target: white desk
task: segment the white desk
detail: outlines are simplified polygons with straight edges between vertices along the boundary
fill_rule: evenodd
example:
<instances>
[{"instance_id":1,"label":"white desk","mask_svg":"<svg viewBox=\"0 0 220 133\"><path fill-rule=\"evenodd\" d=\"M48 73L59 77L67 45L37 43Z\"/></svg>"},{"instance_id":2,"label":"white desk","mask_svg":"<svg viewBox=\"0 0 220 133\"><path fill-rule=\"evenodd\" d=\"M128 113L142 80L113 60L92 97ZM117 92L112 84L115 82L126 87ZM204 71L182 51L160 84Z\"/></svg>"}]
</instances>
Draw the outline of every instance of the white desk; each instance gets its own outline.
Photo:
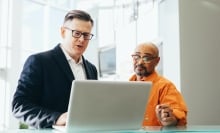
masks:
<instances>
[{"instance_id":1,"label":"white desk","mask_svg":"<svg viewBox=\"0 0 220 133\"><path fill-rule=\"evenodd\" d=\"M146 127L145 130L140 130L132 131L134 130L120 131L94 131L82 132L85 133L157 133L161 132L166 133L174 133L179 132L177 133L195 132L199 133L200 132L210 132L216 132L220 133L220 125L204 126L201 126L197 125L197 126L175 127ZM1 131L0 129L0 133L61 133L60 131L52 129L2 129ZM73 133L72 131L71 133Z\"/></svg>"}]
</instances>

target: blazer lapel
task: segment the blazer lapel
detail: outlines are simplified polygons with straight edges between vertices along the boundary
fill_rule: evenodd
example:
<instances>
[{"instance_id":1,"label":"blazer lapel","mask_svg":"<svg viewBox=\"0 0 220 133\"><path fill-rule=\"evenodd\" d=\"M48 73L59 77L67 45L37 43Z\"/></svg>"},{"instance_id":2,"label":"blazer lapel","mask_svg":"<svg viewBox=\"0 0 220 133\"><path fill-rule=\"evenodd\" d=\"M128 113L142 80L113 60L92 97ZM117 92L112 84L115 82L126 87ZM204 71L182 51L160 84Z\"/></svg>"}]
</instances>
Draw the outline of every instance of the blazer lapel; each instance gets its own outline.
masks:
<instances>
[{"instance_id":1,"label":"blazer lapel","mask_svg":"<svg viewBox=\"0 0 220 133\"><path fill-rule=\"evenodd\" d=\"M53 50L53 52L54 58L58 65L65 74L68 79L69 81L70 79L70 82L75 79L70 67L68 62L62 50L59 45L61 44L58 44Z\"/></svg>"},{"instance_id":2,"label":"blazer lapel","mask_svg":"<svg viewBox=\"0 0 220 133\"><path fill-rule=\"evenodd\" d=\"M94 73L95 72L91 71L91 68L88 63L82 55L82 57L84 66L86 74L87 79L94 79Z\"/></svg>"}]
</instances>

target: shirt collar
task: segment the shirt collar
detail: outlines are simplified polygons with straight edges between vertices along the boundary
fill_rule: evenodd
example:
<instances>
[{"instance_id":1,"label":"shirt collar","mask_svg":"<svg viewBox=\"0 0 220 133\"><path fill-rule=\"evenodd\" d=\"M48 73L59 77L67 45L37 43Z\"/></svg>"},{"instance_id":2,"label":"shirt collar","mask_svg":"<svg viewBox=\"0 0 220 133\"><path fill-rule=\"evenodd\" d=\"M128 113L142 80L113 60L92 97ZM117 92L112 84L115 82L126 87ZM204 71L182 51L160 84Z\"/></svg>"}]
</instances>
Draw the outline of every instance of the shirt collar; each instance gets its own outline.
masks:
<instances>
[{"instance_id":1,"label":"shirt collar","mask_svg":"<svg viewBox=\"0 0 220 133\"><path fill-rule=\"evenodd\" d=\"M155 70L153 73L146 77L143 77L143 81L151 81L152 82L159 76L157 72ZM137 79L137 77L135 73L134 76L133 74L129 80L132 81L136 81Z\"/></svg>"},{"instance_id":2,"label":"shirt collar","mask_svg":"<svg viewBox=\"0 0 220 133\"><path fill-rule=\"evenodd\" d=\"M71 58L71 57L66 51L61 44L60 46L68 62L70 61L74 61L72 62L76 63L74 59ZM76 64L83 64L82 56L81 56L78 63Z\"/></svg>"}]
</instances>

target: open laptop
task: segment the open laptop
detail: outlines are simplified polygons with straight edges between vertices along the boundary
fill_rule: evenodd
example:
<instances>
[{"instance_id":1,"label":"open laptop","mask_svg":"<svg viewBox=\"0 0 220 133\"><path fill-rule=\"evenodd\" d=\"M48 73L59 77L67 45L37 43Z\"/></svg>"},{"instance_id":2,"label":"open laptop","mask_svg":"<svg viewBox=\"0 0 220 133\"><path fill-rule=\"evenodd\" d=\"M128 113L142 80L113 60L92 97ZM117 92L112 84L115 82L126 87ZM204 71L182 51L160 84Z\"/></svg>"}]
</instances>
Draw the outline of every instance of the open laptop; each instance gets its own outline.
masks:
<instances>
[{"instance_id":1,"label":"open laptop","mask_svg":"<svg viewBox=\"0 0 220 133\"><path fill-rule=\"evenodd\" d=\"M64 131L107 131L130 130L136 130L141 129L142 121L144 117L144 114L151 86L150 82L123 81L109 81L87 80L78 81L80 80L73 80L72 85L69 103L68 110L68 116L66 126L52 126L56 129Z\"/></svg>"}]
</instances>

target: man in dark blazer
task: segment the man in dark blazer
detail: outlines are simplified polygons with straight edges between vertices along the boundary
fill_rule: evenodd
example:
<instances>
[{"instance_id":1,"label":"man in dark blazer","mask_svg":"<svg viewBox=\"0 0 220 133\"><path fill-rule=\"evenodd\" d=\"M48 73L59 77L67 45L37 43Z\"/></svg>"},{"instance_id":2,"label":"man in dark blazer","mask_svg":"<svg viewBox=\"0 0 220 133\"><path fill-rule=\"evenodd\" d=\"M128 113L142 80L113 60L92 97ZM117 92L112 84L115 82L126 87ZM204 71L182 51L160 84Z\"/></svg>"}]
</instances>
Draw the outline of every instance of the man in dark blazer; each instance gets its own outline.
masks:
<instances>
[{"instance_id":1,"label":"man in dark blazer","mask_svg":"<svg viewBox=\"0 0 220 133\"><path fill-rule=\"evenodd\" d=\"M65 17L63 25L60 32L63 40L61 44L59 44L53 49L48 51L35 54L30 56L26 61L19 79L17 88L14 95L12 102L12 112L16 118L32 127L39 128L50 128L54 125L65 125L66 121L68 105L70 94L72 81L76 79L86 80L87 79L97 79L97 68L82 56L87 47L89 42L92 38L93 34L91 34L92 29L93 25L93 21L90 15L84 11L76 10L72 10L67 13Z\"/></svg>"}]
</instances>

